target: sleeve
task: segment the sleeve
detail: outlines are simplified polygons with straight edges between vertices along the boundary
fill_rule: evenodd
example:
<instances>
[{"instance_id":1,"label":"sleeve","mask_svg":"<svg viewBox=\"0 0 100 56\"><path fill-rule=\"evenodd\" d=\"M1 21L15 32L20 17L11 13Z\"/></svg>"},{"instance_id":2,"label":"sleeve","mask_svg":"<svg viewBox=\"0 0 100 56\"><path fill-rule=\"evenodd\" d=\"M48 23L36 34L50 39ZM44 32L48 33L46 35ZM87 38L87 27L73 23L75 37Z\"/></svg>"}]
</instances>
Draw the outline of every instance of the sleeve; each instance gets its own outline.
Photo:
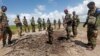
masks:
<instances>
[{"instance_id":1,"label":"sleeve","mask_svg":"<svg viewBox=\"0 0 100 56\"><path fill-rule=\"evenodd\" d=\"M87 25L88 21L88 16L86 20L86 21L83 26L85 27Z\"/></svg>"}]
</instances>

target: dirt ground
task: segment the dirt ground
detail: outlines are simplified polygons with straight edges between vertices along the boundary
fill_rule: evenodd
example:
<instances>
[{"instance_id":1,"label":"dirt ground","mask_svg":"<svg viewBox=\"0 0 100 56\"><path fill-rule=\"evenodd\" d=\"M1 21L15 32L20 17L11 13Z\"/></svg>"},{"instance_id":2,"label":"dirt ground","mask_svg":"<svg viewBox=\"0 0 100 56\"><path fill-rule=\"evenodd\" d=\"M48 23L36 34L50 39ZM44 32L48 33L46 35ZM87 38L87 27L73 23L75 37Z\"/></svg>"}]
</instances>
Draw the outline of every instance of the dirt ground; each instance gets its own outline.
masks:
<instances>
[{"instance_id":1,"label":"dirt ground","mask_svg":"<svg viewBox=\"0 0 100 56\"><path fill-rule=\"evenodd\" d=\"M48 39L48 37L46 31L37 32L33 33L32 32L28 33L23 33L25 34L21 37L16 36L18 35L13 35L13 42L15 42L11 45L4 47L2 47L2 43L0 40L0 56L100 56L99 54L100 52L100 37L99 39L100 35L100 31L99 30L99 35L97 39L97 44L96 48L92 51L87 50L85 46L85 43L87 43L86 30L86 28L82 28L82 27L81 25L78 29L78 36L76 38L72 38L71 42L66 41L64 38L66 36L66 32L65 32L64 28L62 28L58 30L59 29L54 30L53 39L54 37L53 44L51 45L46 43L46 42Z\"/></svg>"}]
</instances>

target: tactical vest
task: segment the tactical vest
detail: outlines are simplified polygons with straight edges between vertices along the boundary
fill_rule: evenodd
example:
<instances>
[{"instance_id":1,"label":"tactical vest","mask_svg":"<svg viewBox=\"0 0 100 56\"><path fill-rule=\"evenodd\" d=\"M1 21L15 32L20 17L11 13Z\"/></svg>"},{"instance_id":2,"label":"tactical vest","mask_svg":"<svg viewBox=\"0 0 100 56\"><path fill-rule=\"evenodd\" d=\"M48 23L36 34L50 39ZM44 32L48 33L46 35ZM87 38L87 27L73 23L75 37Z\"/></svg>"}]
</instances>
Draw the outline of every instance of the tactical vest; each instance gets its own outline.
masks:
<instances>
[{"instance_id":1,"label":"tactical vest","mask_svg":"<svg viewBox=\"0 0 100 56\"><path fill-rule=\"evenodd\" d=\"M88 19L88 24L90 24L94 25L96 21L96 17L92 16L89 16Z\"/></svg>"},{"instance_id":2,"label":"tactical vest","mask_svg":"<svg viewBox=\"0 0 100 56\"><path fill-rule=\"evenodd\" d=\"M97 28L100 23L97 23L100 21L100 17L98 17L98 13L100 16L100 12L97 11L97 9L93 11L89 10L88 17L88 26L92 26L91 27L93 26L93 28Z\"/></svg>"},{"instance_id":3,"label":"tactical vest","mask_svg":"<svg viewBox=\"0 0 100 56\"><path fill-rule=\"evenodd\" d=\"M5 13L3 13L2 16L2 23L3 27L8 27L9 26L8 23L7 17Z\"/></svg>"},{"instance_id":4,"label":"tactical vest","mask_svg":"<svg viewBox=\"0 0 100 56\"><path fill-rule=\"evenodd\" d=\"M69 14L68 13L65 17L65 23L68 25L72 25L72 19L71 19Z\"/></svg>"}]
</instances>

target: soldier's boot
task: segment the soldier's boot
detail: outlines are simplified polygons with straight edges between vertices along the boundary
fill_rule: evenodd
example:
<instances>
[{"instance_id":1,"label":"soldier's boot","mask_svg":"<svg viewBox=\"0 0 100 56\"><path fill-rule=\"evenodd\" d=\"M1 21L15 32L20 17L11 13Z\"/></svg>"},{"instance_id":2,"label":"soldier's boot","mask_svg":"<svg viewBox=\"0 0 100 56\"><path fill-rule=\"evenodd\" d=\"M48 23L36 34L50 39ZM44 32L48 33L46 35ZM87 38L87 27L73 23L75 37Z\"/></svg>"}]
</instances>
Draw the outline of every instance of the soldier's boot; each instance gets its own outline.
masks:
<instances>
[{"instance_id":1,"label":"soldier's boot","mask_svg":"<svg viewBox=\"0 0 100 56\"><path fill-rule=\"evenodd\" d=\"M7 46L6 45L6 40L3 40L3 47Z\"/></svg>"},{"instance_id":2,"label":"soldier's boot","mask_svg":"<svg viewBox=\"0 0 100 56\"><path fill-rule=\"evenodd\" d=\"M6 45L6 36L3 36L2 43L3 41L3 47L7 46Z\"/></svg>"},{"instance_id":3,"label":"soldier's boot","mask_svg":"<svg viewBox=\"0 0 100 56\"><path fill-rule=\"evenodd\" d=\"M12 34L13 33L9 34L8 40L8 44L12 44L11 37L12 39Z\"/></svg>"},{"instance_id":4,"label":"soldier's boot","mask_svg":"<svg viewBox=\"0 0 100 56\"><path fill-rule=\"evenodd\" d=\"M48 36L48 40L49 39L47 42L48 44L52 44L53 38L50 36Z\"/></svg>"},{"instance_id":5,"label":"soldier's boot","mask_svg":"<svg viewBox=\"0 0 100 56\"><path fill-rule=\"evenodd\" d=\"M12 36L12 32L10 28L8 26L7 30L8 36L8 44L11 44L13 42L11 40Z\"/></svg>"},{"instance_id":6,"label":"soldier's boot","mask_svg":"<svg viewBox=\"0 0 100 56\"><path fill-rule=\"evenodd\" d=\"M88 46L91 44L89 43L84 44L87 46Z\"/></svg>"},{"instance_id":7,"label":"soldier's boot","mask_svg":"<svg viewBox=\"0 0 100 56\"><path fill-rule=\"evenodd\" d=\"M92 46L88 46L87 49L88 50L92 51L93 50Z\"/></svg>"}]
</instances>

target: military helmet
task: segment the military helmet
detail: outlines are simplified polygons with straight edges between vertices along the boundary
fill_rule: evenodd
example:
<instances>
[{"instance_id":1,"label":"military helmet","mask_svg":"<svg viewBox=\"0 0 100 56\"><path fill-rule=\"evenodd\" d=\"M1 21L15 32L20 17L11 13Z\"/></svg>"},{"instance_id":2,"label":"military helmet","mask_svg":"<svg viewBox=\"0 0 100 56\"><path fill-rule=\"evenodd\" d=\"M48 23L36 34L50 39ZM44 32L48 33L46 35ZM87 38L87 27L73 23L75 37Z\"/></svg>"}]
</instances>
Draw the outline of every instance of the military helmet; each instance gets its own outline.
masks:
<instances>
[{"instance_id":1,"label":"military helmet","mask_svg":"<svg viewBox=\"0 0 100 56\"><path fill-rule=\"evenodd\" d=\"M77 12L73 11L73 15L74 14Z\"/></svg>"},{"instance_id":2,"label":"military helmet","mask_svg":"<svg viewBox=\"0 0 100 56\"><path fill-rule=\"evenodd\" d=\"M87 7L90 7L91 5L95 5L95 2L89 2L87 5Z\"/></svg>"},{"instance_id":3,"label":"military helmet","mask_svg":"<svg viewBox=\"0 0 100 56\"><path fill-rule=\"evenodd\" d=\"M63 11L66 13L68 13L68 10L66 9Z\"/></svg>"},{"instance_id":4,"label":"military helmet","mask_svg":"<svg viewBox=\"0 0 100 56\"><path fill-rule=\"evenodd\" d=\"M17 15L17 18L19 18L19 15Z\"/></svg>"},{"instance_id":5,"label":"military helmet","mask_svg":"<svg viewBox=\"0 0 100 56\"><path fill-rule=\"evenodd\" d=\"M7 8L6 6L1 6L1 8L4 12L8 9Z\"/></svg>"}]
</instances>

